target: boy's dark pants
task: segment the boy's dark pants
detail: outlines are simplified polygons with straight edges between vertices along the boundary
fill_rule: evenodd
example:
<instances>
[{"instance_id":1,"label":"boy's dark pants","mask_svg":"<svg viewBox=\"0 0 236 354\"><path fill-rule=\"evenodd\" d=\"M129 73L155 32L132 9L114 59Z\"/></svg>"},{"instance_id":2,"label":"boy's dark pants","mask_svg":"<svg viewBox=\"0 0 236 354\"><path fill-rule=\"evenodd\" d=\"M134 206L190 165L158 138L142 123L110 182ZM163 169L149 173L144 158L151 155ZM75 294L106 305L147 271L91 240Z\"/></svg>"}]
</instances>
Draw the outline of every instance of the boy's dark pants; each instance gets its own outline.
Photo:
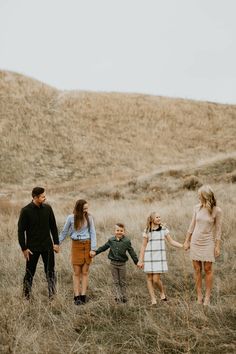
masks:
<instances>
[{"instance_id":1,"label":"boy's dark pants","mask_svg":"<svg viewBox=\"0 0 236 354\"><path fill-rule=\"evenodd\" d=\"M115 295L117 300L119 301L123 301L127 299L126 294L126 264L125 262L111 261L111 271L115 288Z\"/></svg>"},{"instance_id":2,"label":"boy's dark pants","mask_svg":"<svg viewBox=\"0 0 236 354\"><path fill-rule=\"evenodd\" d=\"M48 284L49 297L52 297L55 293L55 289L56 281L54 268L55 264L54 253L53 249L48 249L50 250L42 251L32 251L33 255L30 255L29 260L26 261L26 270L23 282L23 291L24 295L26 298L30 298L31 291L33 280L37 265L40 255L41 255L44 265L44 269L46 276L46 277Z\"/></svg>"}]
</instances>

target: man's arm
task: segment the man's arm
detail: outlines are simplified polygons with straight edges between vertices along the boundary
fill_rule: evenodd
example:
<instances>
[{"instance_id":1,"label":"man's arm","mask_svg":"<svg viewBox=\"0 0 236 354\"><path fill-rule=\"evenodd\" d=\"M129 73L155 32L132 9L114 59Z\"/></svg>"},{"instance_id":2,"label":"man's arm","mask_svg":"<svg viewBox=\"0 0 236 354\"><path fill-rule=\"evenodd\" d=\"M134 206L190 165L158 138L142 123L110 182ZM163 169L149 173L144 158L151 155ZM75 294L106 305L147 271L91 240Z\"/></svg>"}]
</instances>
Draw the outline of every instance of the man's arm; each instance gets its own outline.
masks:
<instances>
[{"instance_id":1,"label":"man's arm","mask_svg":"<svg viewBox=\"0 0 236 354\"><path fill-rule=\"evenodd\" d=\"M26 213L24 209L22 209L19 217L18 224L18 239L20 246L23 252L24 251L27 249L26 242L26 238L25 233L27 226L27 217Z\"/></svg>"},{"instance_id":2,"label":"man's arm","mask_svg":"<svg viewBox=\"0 0 236 354\"><path fill-rule=\"evenodd\" d=\"M55 218L52 208L50 206L50 215L49 217L50 229L52 236L54 245L59 245L59 242L58 231Z\"/></svg>"}]
</instances>

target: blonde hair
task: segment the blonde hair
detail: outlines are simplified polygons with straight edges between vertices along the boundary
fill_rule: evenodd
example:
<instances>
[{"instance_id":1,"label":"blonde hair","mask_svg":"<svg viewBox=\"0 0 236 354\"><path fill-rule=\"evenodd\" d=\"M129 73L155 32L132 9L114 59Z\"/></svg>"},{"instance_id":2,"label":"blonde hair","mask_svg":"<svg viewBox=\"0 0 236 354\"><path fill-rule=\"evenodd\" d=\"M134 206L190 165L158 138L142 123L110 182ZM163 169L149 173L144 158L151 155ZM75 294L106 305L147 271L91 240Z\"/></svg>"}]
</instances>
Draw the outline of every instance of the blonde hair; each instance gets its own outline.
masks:
<instances>
[{"instance_id":1,"label":"blonde hair","mask_svg":"<svg viewBox=\"0 0 236 354\"><path fill-rule=\"evenodd\" d=\"M213 209L216 205L216 199L214 195L214 193L212 189L209 185L202 185L198 190L199 196L200 194L201 207L206 207L210 214L212 213Z\"/></svg>"},{"instance_id":2,"label":"blonde hair","mask_svg":"<svg viewBox=\"0 0 236 354\"><path fill-rule=\"evenodd\" d=\"M151 212L147 219L146 224L145 232L150 232L152 231L152 227L153 221L157 213L158 212L154 211L152 212ZM163 227L164 226L162 222L160 225L161 226Z\"/></svg>"}]
</instances>

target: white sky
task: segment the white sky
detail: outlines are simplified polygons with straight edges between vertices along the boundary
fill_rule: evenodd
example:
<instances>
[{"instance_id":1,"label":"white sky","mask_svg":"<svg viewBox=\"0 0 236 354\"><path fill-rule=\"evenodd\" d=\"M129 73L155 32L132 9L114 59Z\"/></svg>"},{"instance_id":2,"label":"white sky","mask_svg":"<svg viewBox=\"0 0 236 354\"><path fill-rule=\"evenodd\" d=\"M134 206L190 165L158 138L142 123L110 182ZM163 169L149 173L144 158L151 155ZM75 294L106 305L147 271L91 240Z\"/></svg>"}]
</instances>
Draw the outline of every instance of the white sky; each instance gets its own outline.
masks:
<instances>
[{"instance_id":1,"label":"white sky","mask_svg":"<svg viewBox=\"0 0 236 354\"><path fill-rule=\"evenodd\" d=\"M0 0L0 70L12 70L32 77L60 89L104 91L137 92L165 96L188 98L226 103L236 103L236 0Z\"/></svg>"}]
</instances>

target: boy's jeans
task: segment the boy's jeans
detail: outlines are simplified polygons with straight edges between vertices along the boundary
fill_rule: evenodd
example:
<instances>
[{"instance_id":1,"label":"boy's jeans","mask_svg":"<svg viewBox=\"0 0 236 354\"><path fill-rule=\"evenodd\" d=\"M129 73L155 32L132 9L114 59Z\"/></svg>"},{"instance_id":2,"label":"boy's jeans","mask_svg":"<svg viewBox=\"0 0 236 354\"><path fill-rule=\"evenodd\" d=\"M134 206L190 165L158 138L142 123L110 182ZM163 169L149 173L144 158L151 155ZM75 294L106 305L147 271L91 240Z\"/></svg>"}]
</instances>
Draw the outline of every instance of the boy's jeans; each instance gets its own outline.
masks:
<instances>
[{"instance_id":1,"label":"boy's jeans","mask_svg":"<svg viewBox=\"0 0 236 354\"><path fill-rule=\"evenodd\" d=\"M126 263L124 262L115 261L111 261L111 271L115 288L115 296L118 301L125 301L127 300L126 291Z\"/></svg>"}]
</instances>

